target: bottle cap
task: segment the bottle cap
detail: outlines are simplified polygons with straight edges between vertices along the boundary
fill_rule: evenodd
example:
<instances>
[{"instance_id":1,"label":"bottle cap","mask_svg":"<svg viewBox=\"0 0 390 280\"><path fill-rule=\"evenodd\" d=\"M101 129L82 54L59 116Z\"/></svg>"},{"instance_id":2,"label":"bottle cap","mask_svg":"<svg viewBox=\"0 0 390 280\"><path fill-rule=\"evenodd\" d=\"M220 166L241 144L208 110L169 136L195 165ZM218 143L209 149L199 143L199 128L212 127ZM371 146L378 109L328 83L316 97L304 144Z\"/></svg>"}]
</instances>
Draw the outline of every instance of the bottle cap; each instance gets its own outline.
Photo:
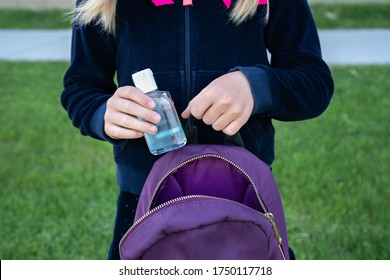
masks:
<instances>
[{"instance_id":1,"label":"bottle cap","mask_svg":"<svg viewBox=\"0 0 390 280\"><path fill-rule=\"evenodd\" d=\"M158 89L154 78L153 73L150 68L148 68L141 71L137 72L132 75L132 77L134 84L137 88L141 90L145 93L147 93Z\"/></svg>"}]
</instances>

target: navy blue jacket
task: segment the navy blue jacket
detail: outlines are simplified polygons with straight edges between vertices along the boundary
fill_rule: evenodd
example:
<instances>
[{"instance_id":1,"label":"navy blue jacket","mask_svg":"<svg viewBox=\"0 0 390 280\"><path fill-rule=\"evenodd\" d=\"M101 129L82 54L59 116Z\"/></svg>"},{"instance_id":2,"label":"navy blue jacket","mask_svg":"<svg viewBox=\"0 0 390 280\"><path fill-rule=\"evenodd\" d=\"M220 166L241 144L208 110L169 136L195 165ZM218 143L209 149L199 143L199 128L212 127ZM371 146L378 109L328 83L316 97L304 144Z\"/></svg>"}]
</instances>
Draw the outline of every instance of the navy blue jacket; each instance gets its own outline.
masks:
<instances>
[{"instance_id":1,"label":"navy blue jacket","mask_svg":"<svg viewBox=\"0 0 390 280\"><path fill-rule=\"evenodd\" d=\"M306 0L271 0L269 23L264 25L264 6L260 6L256 15L238 26L229 21L227 9L221 0L194 0L194 7L182 7L182 1L175 1L174 5L156 7L150 0L119 0L117 8L117 29L115 35L106 34L100 27L93 24L83 27L73 27L71 64L64 78L64 88L61 101L74 125L80 129L82 134L111 142L114 147L118 183L121 190L136 193L140 192L146 177L157 157L150 154L144 139L113 141L104 132L104 117L106 102L119 86L132 85L131 74L142 69L152 68L159 89L170 91L179 114L185 109L189 101L215 78L230 71L242 71L249 80L255 103L251 118L240 130L246 148L269 165L274 161L274 130L271 119L286 121L304 120L318 116L327 108L333 92L333 82L330 70L321 57L321 50L316 27ZM199 143L222 143L223 135L199 121ZM267 49L272 57L269 61Z\"/></svg>"}]
</instances>

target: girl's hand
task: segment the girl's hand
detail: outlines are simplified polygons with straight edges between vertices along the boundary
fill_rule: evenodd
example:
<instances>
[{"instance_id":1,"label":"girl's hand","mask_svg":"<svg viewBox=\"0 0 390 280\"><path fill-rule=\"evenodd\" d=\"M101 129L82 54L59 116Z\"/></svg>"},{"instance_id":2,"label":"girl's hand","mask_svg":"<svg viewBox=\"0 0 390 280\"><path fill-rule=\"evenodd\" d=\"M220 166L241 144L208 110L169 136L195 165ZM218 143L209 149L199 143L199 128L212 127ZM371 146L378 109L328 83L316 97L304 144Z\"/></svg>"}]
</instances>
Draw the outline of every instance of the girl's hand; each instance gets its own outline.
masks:
<instances>
[{"instance_id":1,"label":"girl's hand","mask_svg":"<svg viewBox=\"0 0 390 280\"><path fill-rule=\"evenodd\" d=\"M104 130L107 135L113 139L130 139L141 138L145 133L154 134L157 132L157 126L153 125L159 123L161 119L160 115L156 112L152 110L157 106L153 100L137 88L130 86L125 86L117 89L113 96L107 101L107 106L104 118L105 121L104 126ZM142 121L136 118L143 118L149 122Z\"/></svg>"},{"instance_id":2,"label":"girl's hand","mask_svg":"<svg viewBox=\"0 0 390 280\"><path fill-rule=\"evenodd\" d=\"M224 75L214 80L196 96L190 101L187 107L182 113L182 117L186 119L191 115L198 119L202 119L204 123L212 126L214 130L223 132L228 135L234 135L248 120L254 108L254 102L249 82L243 73L239 71L235 71Z\"/></svg>"}]
</instances>

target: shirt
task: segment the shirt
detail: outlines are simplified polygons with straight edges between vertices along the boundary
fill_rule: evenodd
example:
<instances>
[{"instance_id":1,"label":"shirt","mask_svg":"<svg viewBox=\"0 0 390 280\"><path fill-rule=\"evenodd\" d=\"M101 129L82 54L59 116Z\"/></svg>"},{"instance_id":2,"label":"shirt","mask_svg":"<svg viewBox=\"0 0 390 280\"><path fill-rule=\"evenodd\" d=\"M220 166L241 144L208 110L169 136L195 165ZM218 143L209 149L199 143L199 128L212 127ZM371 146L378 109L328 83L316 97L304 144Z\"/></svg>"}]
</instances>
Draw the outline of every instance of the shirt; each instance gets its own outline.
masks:
<instances>
[{"instance_id":1,"label":"shirt","mask_svg":"<svg viewBox=\"0 0 390 280\"><path fill-rule=\"evenodd\" d=\"M222 0L193 0L193 6L183 6L182 0L170 5L156 6L151 0L139 0L135 1L117 0L116 34L108 34L95 24L90 24L84 27L74 26L72 37L72 52L70 65L64 77L64 89L61 96L61 101L73 123L83 134L112 143L117 170L117 181L121 190L139 194L153 163L159 158L150 154L144 139L114 141L104 133L104 115L107 101L119 86L132 85L131 74L146 68L152 68L159 90L169 90L179 114L185 109L189 101L215 78L231 71L241 71L249 81L254 99L254 107L250 120L239 130L246 148L270 166L274 159L274 128L271 120L295 121L317 117L326 109L333 93L333 81L330 69L323 60L316 26L308 4L306 0L274 0L270 2L269 21L264 23L266 5L259 5L255 15L238 26L229 20L230 11ZM220 144L223 138L223 134L198 121L199 143Z\"/></svg>"}]
</instances>

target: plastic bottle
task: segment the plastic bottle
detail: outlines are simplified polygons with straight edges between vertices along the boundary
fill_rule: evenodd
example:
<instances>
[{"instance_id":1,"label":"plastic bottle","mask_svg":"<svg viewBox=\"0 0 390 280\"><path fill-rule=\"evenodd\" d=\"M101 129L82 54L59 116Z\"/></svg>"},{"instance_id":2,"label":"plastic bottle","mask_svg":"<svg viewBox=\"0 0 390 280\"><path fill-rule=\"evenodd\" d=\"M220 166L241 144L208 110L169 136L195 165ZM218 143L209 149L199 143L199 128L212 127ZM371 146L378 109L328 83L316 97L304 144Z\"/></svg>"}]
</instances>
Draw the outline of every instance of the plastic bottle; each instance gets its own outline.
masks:
<instances>
[{"instance_id":1,"label":"plastic bottle","mask_svg":"<svg viewBox=\"0 0 390 280\"><path fill-rule=\"evenodd\" d=\"M158 132L155 134L149 134L145 133L144 136L150 151L153 155L159 155L182 147L186 144L187 140L169 92L167 91L159 91L153 76L152 70L148 68L132 75L133 82L136 87L141 90L155 101L156 105L155 111L159 113L161 117L161 122L157 124ZM145 121L147 120L141 119L141 120Z\"/></svg>"}]
</instances>

